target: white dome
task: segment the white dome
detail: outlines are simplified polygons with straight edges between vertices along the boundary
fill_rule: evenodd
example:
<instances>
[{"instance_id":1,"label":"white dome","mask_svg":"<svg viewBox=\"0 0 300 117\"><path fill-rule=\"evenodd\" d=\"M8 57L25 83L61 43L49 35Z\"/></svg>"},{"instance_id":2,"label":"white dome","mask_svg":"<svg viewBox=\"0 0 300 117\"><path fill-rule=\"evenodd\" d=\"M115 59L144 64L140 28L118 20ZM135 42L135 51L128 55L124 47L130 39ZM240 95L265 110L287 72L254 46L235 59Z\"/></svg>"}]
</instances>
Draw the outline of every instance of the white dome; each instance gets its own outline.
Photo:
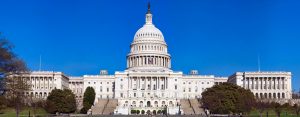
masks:
<instances>
[{"instance_id":1,"label":"white dome","mask_svg":"<svg viewBox=\"0 0 300 117\"><path fill-rule=\"evenodd\" d=\"M151 70L149 71L156 70L154 71L161 70L170 70L171 66L171 58L169 54L167 49L167 45L164 39L162 32L152 24L152 15L150 11L150 4L148 7L148 11L146 14L146 21L144 25L137 31L134 37L134 39L131 45L130 46L130 52L127 56L127 66L128 70Z\"/></svg>"},{"instance_id":2,"label":"white dome","mask_svg":"<svg viewBox=\"0 0 300 117\"><path fill-rule=\"evenodd\" d=\"M138 42L153 41L157 41L165 43L163 35L161 31L152 24L145 24L144 26L137 31L134 37L134 42Z\"/></svg>"}]
</instances>

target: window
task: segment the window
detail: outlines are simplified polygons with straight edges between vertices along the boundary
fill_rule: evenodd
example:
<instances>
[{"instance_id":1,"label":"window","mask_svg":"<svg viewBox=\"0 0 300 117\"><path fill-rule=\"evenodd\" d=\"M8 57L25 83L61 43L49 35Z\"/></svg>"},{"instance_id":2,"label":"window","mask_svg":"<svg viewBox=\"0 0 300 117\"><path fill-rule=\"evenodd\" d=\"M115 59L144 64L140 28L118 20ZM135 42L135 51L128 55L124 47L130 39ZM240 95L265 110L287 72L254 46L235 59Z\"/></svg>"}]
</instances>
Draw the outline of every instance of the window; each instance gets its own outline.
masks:
<instances>
[{"instance_id":1,"label":"window","mask_svg":"<svg viewBox=\"0 0 300 117\"><path fill-rule=\"evenodd\" d=\"M136 93L134 93L134 97L136 97Z\"/></svg>"},{"instance_id":2,"label":"window","mask_svg":"<svg viewBox=\"0 0 300 117\"><path fill-rule=\"evenodd\" d=\"M87 83L90 84L90 82Z\"/></svg>"},{"instance_id":3,"label":"window","mask_svg":"<svg viewBox=\"0 0 300 117\"><path fill-rule=\"evenodd\" d=\"M106 83L109 84L109 82Z\"/></svg>"},{"instance_id":4,"label":"window","mask_svg":"<svg viewBox=\"0 0 300 117\"><path fill-rule=\"evenodd\" d=\"M120 80L123 81L122 77Z\"/></svg>"},{"instance_id":5,"label":"window","mask_svg":"<svg viewBox=\"0 0 300 117\"><path fill-rule=\"evenodd\" d=\"M174 80L177 81L177 79Z\"/></svg>"},{"instance_id":6,"label":"window","mask_svg":"<svg viewBox=\"0 0 300 117\"><path fill-rule=\"evenodd\" d=\"M96 84L96 82L93 83Z\"/></svg>"},{"instance_id":7,"label":"window","mask_svg":"<svg viewBox=\"0 0 300 117\"><path fill-rule=\"evenodd\" d=\"M107 88L107 92L109 92L109 88Z\"/></svg>"},{"instance_id":8,"label":"window","mask_svg":"<svg viewBox=\"0 0 300 117\"><path fill-rule=\"evenodd\" d=\"M120 97L123 97L123 93L120 93Z\"/></svg>"},{"instance_id":9,"label":"window","mask_svg":"<svg viewBox=\"0 0 300 117\"><path fill-rule=\"evenodd\" d=\"M189 92L191 92L191 88L189 88Z\"/></svg>"},{"instance_id":10,"label":"window","mask_svg":"<svg viewBox=\"0 0 300 117\"><path fill-rule=\"evenodd\" d=\"M123 85L120 85L120 88L123 89Z\"/></svg>"},{"instance_id":11,"label":"window","mask_svg":"<svg viewBox=\"0 0 300 117\"><path fill-rule=\"evenodd\" d=\"M177 85L175 85L175 90L177 90Z\"/></svg>"},{"instance_id":12,"label":"window","mask_svg":"<svg viewBox=\"0 0 300 117\"><path fill-rule=\"evenodd\" d=\"M102 86L100 86L100 92L102 92Z\"/></svg>"}]
</instances>

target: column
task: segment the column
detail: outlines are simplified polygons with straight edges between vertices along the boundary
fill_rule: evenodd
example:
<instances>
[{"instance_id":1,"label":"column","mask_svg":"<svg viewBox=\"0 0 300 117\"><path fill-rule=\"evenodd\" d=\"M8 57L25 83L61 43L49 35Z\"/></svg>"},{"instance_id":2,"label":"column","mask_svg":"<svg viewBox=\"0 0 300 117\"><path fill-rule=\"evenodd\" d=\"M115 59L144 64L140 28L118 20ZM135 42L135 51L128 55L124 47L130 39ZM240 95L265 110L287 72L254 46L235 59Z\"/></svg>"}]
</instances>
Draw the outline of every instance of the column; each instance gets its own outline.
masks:
<instances>
[{"instance_id":1,"label":"column","mask_svg":"<svg viewBox=\"0 0 300 117\"><path fill-rule=\"evenodd\" d=\"M137 66L140 66L140 57L138 55L137 60Z\"/></svg>"},{"instance_id":2,"label":"column","mask_svg":"<svg viewBox=\"0 0 300 117\"><path fill-rule=\"evenodd\" d=\"M144 77L144 90L146 90L147 86L147 79L148 78Z\"/></svg>"},{"instance_id":3,"label":"column","mask_svg":"<svg viewBox=\"0 0 300 117\"><path fill-rule=\"evenodd\" d=\"M160 57L160 66L163 66L163 59L164 58Z\"/></svg>"},{"instance_id":4,"label":"column","mask_svg":"<svg viewBox=\"0 0 300 117\"><path fill-rule=\"evenodd\" d=\"M137 89L140 89L140 77L137 77Z\"/></svg>"},{"instance_id":5,"label":"column","mask_svg":"<svg viewBox=\"0 0 300 117\"><path fill-rule=\"evenodd\" d=\"M161 89L160 82L160 77L157 77L158 81L158 89Z\"/></svg>"},{"instance_id":6,"label":"column","mask_svg":"<svg viewBox=\"0 0 300 117\"><path fill-rule=\"evenodd\" d=\"M132 90L133 88L133 84L132 83L133 81L133 77L130 77L130 86Z\"/></svg>"},{"instance_id":7,"label":"column","mask_svg":"<svg viewBox=\"0 0 300 117\"><path fill-rule=\"evenodd\" d=\"M278 77L278 89L281 89L281 79L282 78Z\"/></svg>"},{"instance_id":8,"label":"column","mask_svg":"<svg viewBox=\"0 0 300 117\"><path fill-rule=\"evenodd\" d=\"M150 90L152 90L152 77L148 78L150 79Z\"/></svg>"},{"instance_id":9,"label":"column","mask_svg":"<svg viewBox=\"0 0 300 117\"><path fill-rule=\"evenodd\" d=\"M272 83L271 84L271 79L272 78L268 77L268 89L271 89Z\"/></svg>"},{"instance_id":10,"label":"column","mask_svg":"<svg viewBox=\"0 0 300 117\"><path fill-rule=\"evenodd\" d=\"M157 56L155 56L155 65L156 67L158 63L157 62Z\"/></svg>"},{"instance_id":11,"label":"column","mask_svg":"<svg viewBox=\"0 0 300 117\"><path fill-rule=\"evenodd\" d=\"M260 89L261 86L260 79L261 78L257 77L257 89Z\"/></svg>"},{"instance_id":12,"label":"column","mask_svg":"<svg viewBox=\"0 0 300 117\"><path fill-rule=\"evenodd\" d=\"M248 89L249 89L249 77L245 77L245 88Z\"/></svg>"},{"instance_id":13,"label":"column","mask_svg":"<svg viewBox=\"0 0 300 117\"><path fill-rule=\"evenodd\" d=\"M158 77L156 77L156 90L158 90Z\"/></svg>"},{"instance_id":14,"label":"column","mask_svg":"<svg viewBox=\"0 0 300 117\"><path fill-rule=\"evenodd\" d=\"M136 87L137 85L137 91L139 88L139 84L140 86L139 81L140 83L139 79L140 81L139 77L136 77L137 81L136 79L137 83Z\"/></svg>"},{"instance_id":15,"label":"column","mask_svg":"<svg viewBox=\"0 0 300 117\"><path fill-rule=\"evenodd\" d=\"M250 77L251 83L251 88L249 89L253 89L253 79L254 78Z\"/></svg>"},{"instance_id":16,"label":"column","mask_svg":"<svg viewBox=\"0 0 300 117\"><path fill-rule=\"evenodd\" d=\"M166 77L164 77L164 86L163 88L165 91L166 87Z\"/></svg>"},{"instance_id":17,"label":"column","mask_svg":"<svg viewBox=\"0 0 300 117\"><path fill-rule=\"evenodd\" d=\"M128 78L128 89L130 89L130 78Z\"/></svg>"},{"instance_id":18,"label":"column","mask_svg":"<svg viewBox=\"0 0 300 117\"><path fill-rule=\"evenodd\" d=\"M273 77L273 81L274 85L273 86L275 90L277 89L276 82L276 77ZM277 92L276 94L276 99L277 97Z\"/></svg>"},{"instance_id":19,"label":"column","mask_svg":"<svg viewBox=\"0 0 300 117\"><path fill-rule=\"evenodd\" d=\"M283 90L287 89L286 88L285 83L285 78L282 78L282 82Z\"/></svg>"},{"instance_id":20,"label":"column","mask_svg":"<svg viewBox=\"0 0 300 117\"><path fill-rule=\"evenodd\" d=\"M267 88L269 91L270 87L270 79L271 78L267 77ZM268 93L268 95L269 95L269 94Z\"/></svg>"},{"instance_id":21,"label":"column","mask_svg":"<svg viewBox=\"0 0 300 117\"><path fill-rule=\"evenodd\" d=\"M165 87L165 89L167 89L167 85L168 79L169 78L165 77L166 82Z\"/></svg>"}]
</instances>

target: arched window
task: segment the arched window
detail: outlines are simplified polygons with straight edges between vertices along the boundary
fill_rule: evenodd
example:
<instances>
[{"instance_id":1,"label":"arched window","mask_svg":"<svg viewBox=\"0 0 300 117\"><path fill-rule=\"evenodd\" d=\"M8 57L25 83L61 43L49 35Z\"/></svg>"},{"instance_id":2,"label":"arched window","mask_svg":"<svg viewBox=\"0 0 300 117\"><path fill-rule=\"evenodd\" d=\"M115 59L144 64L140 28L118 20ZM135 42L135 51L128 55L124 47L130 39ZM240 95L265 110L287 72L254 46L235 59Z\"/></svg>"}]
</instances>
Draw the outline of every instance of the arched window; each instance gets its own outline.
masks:
<instances>
[{"instance_id":1,"label":"arched window","mask_svg":"<svg viewBox=\"0 0 300 117\"><path fill-rule=\"evenodd\" d=\"M158 107L158 101L155 101L154 104L155 107Z\"/></svg>"},{"instance_id":2,"label":"arched window","mask_svg":"<svg viewBox=\"0 0 300 117\"><path fill-rule=\"evenodd\" d=\"M134 107L136 107L136 102L134 100L132 103L133 108Z\"/></svg>"},{"instance_id":3,"label":"arched window","mask_svg":"<svg viewBox=\"0 0 300 117\"><path fill-rule=\"evenodd\" d=\"M140 103L139 107L143 107L143 101L140 101Z\"/></svg>"}]
</instances>

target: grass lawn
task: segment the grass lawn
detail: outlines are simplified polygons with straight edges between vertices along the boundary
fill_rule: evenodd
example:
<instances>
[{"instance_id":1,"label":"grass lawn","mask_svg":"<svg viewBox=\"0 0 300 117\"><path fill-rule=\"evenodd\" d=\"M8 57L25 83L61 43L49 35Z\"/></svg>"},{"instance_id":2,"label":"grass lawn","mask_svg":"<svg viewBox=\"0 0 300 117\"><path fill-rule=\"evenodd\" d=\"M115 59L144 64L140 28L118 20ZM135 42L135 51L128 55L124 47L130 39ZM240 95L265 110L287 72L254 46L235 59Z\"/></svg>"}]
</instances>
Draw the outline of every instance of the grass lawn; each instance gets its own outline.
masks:
<instances>
[{"instance_id":1,"label":"grass lawn","mask_svg":"<svg viewBox=\"0 0 300 117\"><path fill-rule=\"evenodd\" d=\"M1 111L2 113L1 115L0 113L0 117L15 117L16 115L16 113L14 109L12 108L7 108ZM29 109L30 111L30 113L32 117L33 111L31 108L25 108L20 112L20 116L28 117L29 113ZM46 115L47 114L49 114L42 108L38 108L36 111L36 115L40 115L42 117Z\"/></svg>"},{"instance_id":2,"label":"grass lawn","mask_svg":"<svg viewBox=\"0 0 300 117\"><path fill-rule=\"evenodd\" d=\"M297 117L295 113L293 111L289 110L282 110L281 115L280 113L281 117ZM251 117L260 117L260 115L259 111L256 110L252 110L249 115ZM276 114L274 110L270 109L269 108L268 113L269 117L276 117ZM267 111L264 111L263 113L263 117L266 117L267 113L266 115Z\"/></svg>"}]
</instances>

